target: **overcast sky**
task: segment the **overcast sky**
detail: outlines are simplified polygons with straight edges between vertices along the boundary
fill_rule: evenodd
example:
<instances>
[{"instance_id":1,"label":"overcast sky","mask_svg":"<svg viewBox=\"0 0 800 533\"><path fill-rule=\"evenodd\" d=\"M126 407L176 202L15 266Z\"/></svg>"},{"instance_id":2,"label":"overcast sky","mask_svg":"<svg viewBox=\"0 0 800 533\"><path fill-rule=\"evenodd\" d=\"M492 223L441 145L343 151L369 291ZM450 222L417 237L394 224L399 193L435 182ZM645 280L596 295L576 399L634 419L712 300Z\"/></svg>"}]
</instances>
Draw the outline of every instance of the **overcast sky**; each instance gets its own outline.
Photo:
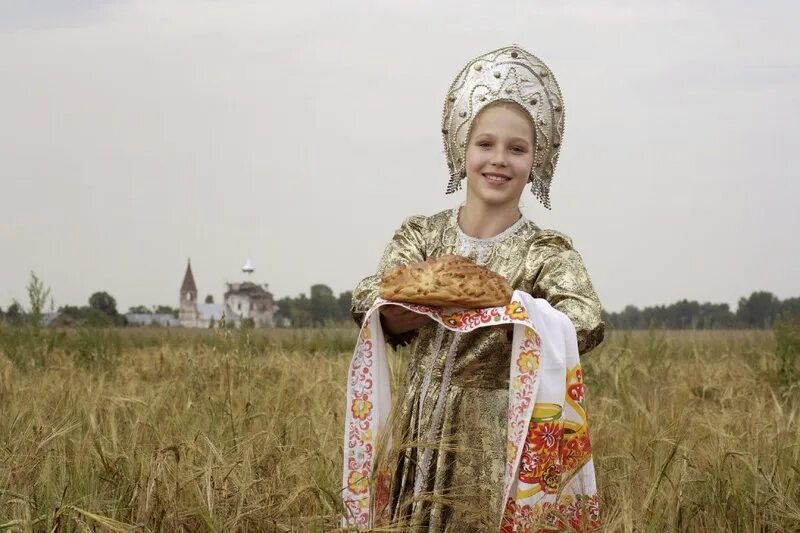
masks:
<instances>
[{"instance_id":1,"label":"overcast sky","mask_svg":"<svg viewBox=\"0 0 800 533\"><path fill-rule=\"evenodd\" d=\"M770 290L782 298L800 295L800 182L797 178L800 110L800 8L798 2L540 2L388 2L122 1L0 0L0 306L5 310L14 298L27 303L25 287L32 269L51 287L56 306L85 304L93 291L106 290L116 298L121 311L138 304L177 304L180 282L190 256L201 299L210 292L219 302L226 281L238 280L248 251L256 267L255 280L268 283L276 298L306 292L312 283L327 283L338 294L372 272L393 230L409 215L433 213L460 204L464 195L444 196L447 174L439 126L444 95L453 77L472 56L515 42L542 58L553 70L565 95L566 133L547 212L526 190L523 212L539 225L568 233L583 256L605 308L614 312L629 304L647 306L686 298L732 304L754 290Z\"/></svg>"}]
</instances>

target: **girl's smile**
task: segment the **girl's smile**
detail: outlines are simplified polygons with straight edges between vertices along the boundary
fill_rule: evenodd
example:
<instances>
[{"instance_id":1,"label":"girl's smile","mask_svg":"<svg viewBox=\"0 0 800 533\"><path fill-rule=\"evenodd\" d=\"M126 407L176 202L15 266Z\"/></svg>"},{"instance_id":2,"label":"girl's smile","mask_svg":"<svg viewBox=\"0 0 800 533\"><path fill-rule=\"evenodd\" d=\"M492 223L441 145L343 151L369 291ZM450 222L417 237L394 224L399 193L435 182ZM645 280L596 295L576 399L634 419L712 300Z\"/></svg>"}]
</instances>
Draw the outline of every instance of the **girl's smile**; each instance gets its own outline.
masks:
<instances>
[{"instance_id":1,"label":"girl's smile","mask_svg":"<svg viewBox=\"0 0 800 533\"><path fill-rule=\"evenodd\" d=\"M484 178L485 178L492 184L499 184L501 185L506 183L511 180L511 176L503 174L491 172L487 172L482 174Z\"/></svg>"}]
</instances>

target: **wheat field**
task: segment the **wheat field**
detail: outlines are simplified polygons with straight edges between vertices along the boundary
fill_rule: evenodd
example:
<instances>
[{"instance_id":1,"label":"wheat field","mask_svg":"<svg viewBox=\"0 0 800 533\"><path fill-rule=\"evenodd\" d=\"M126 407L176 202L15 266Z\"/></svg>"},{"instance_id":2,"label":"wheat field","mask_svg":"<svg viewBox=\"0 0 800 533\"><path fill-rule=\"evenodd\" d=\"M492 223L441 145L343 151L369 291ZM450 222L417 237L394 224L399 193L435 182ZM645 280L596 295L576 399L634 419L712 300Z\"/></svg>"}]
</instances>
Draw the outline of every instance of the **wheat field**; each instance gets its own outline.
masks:
<instances>
[{"instance_id":1,"label":"wheat field","mask_svg":"<svg viewBox=\"0 0 800 533\"><path fill-rule=\"evenodd\" d=\"M64 332L38 331L15 332L7 328L0 333L0 531L331 531L339 526L342 509L339 501L345 377L356 333L354 328L259 331L95 330ZM772 332L652 332L611 332L602 346L583 358L590 421L605 530L614 531L800 531L800 386L797 382L796 331L780 339ZM407 353L390 355L396 382L401 378Z\"/></svg>"}]
</instances>

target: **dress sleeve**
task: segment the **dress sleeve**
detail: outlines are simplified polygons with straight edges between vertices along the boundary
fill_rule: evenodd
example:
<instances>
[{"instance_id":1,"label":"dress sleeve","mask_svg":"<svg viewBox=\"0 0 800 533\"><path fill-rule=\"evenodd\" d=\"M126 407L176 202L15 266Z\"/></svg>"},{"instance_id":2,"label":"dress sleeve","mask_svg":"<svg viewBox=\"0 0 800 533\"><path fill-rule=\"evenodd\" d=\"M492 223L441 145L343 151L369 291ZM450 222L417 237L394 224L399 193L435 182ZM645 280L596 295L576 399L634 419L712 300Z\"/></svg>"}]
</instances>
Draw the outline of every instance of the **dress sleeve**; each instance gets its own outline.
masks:
<instances>
[{"instance_id":1,"label":"dress sleeve","mask_svg":"<svg viewBox=\"0 0 800 533\"><path fill-rule=\"evenodd\" d=\"M533 282L532 296L545 299L554 307L569 317L575 327L580 355L584 354L600 344L604 337L605 325L601 319L601 304L593 286L580 254L574 249L570 238L563 234L550 230L542 230L534 242L534 249L540 257L540 268Z\"/></svg>"},{"instance_id":2,"label":"dress sleeve","mask_svg":"<svg viewBox=\"0 0 800 533\"><path fill-rule=\"evenodd\" d=\"M386 272L392 268L399 265L422 261L426 260L424 231L427 226L427 218L422 216L414 216L405 220L396 232L386 248L374 274L363 279L355 288L352 295L351 310L354 321L360 326L366 313L376 300L381 279ZM414 335L403 335L393 336L388 340L394 347L398 344L406 344Z\"/></svg>"}]
</instances>

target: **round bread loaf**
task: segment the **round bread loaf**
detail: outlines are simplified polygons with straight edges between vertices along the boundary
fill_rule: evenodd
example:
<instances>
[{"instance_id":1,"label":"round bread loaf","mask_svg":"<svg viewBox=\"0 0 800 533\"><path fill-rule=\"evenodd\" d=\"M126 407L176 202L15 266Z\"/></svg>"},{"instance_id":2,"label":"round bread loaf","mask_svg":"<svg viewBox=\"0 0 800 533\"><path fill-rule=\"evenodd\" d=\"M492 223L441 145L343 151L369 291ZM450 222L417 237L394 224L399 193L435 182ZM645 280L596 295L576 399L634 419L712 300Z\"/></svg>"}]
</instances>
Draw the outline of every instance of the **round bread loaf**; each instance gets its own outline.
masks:
<instances>
[{"instance_id":1,"label":"round bread loaf","mask_svg":"<svg viewBox=\"0 0 800 533\"><path fill-rule=\"evenodd\" d=\"M450 255L437 258L432 258L422 262L399 266L390 271L382 278L379 293L385 300L438 307L455 307L471 309L502 306L509 304L513 291L503 276L478 265L463 257L455 255Z\"/></svg>"}]
</instances>

